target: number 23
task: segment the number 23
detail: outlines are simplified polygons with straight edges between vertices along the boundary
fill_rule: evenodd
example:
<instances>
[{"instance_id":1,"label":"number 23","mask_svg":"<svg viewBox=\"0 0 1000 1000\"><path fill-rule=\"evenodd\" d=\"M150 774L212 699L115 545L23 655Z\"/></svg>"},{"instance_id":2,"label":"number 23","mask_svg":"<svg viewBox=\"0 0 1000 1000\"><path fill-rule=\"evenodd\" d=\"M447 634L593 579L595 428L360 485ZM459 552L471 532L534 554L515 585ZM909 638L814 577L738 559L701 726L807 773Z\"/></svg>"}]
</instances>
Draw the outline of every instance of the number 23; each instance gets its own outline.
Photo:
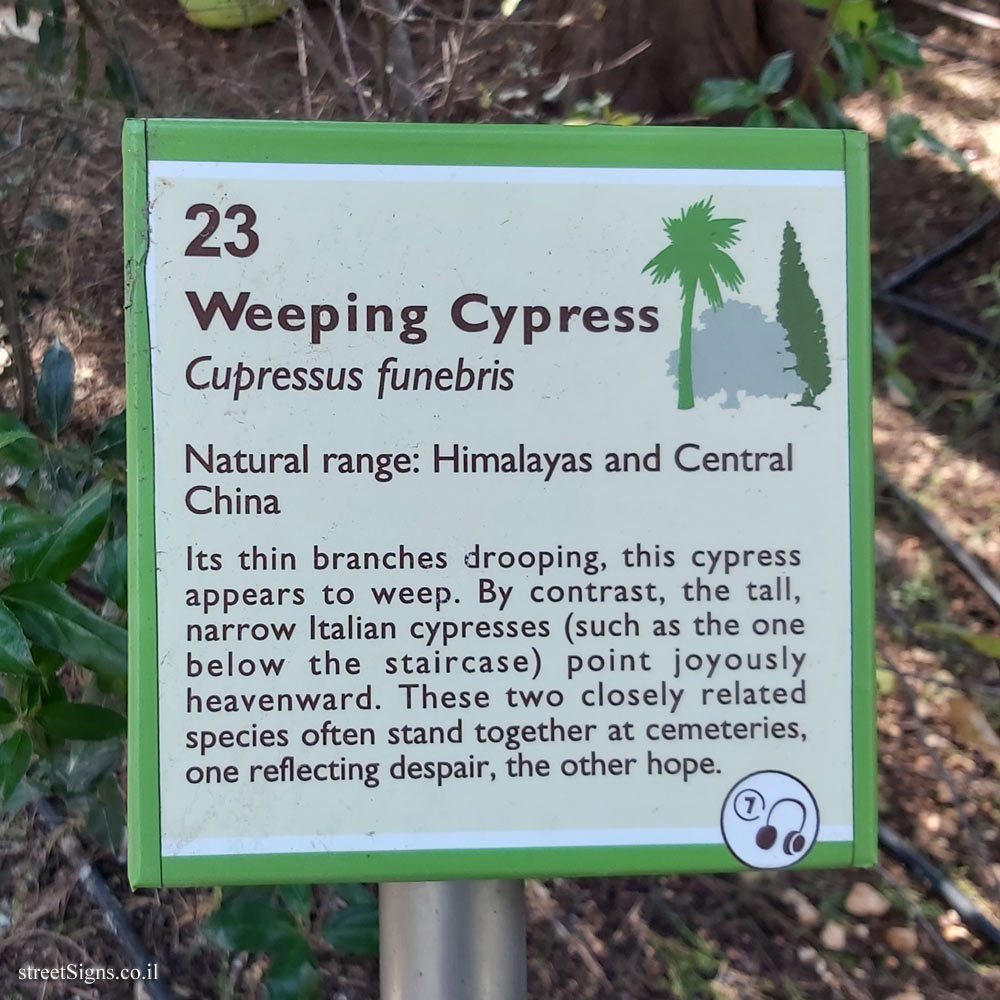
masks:
<instances>
[{"instance_id":1,"label":"number 23","mask_svg":"<svg viewBox=\"0 0 1000 1000\"><path fill-rule=\"evenodd\" d=\"M232 257L245 258L255 254L261 241L253 227L257 220L257 214L248 204L234 204L227 209L224 217L230 221L242 220L236 227L236 233L245 238L245 243L241 244L235 241L224 242L224 248ZM220 223L220 212L215 206L205 203L198 203L189 207L184 218L192 221L200 216L207 216L207 221L203 228L188 245L185 251L185 256L205 257L221 257L221 248L207 242L215 233Z\"/></svg>"}]
</instances>

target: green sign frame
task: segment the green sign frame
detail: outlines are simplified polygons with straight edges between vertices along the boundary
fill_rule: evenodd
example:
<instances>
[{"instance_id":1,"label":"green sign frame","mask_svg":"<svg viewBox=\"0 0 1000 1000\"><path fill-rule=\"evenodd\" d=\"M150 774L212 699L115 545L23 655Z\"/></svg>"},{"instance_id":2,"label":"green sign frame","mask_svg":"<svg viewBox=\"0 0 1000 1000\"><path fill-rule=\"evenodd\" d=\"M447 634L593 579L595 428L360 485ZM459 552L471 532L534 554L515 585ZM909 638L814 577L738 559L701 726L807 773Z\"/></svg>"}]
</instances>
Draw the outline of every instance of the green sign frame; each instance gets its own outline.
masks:
<instances>
[{"instance_id":1,"label":"green sign frame","mask_svg":"<svg viewBox=\"0 0 1000 1000\"><path fill-rule=\"evenodd\" d=\"M515 848L167 857L161 854L157 605L152 381L145 263L148 243L147 162L155 160L263 163L705 168L842 171L845 175L846 208L852 653L853 839L817 844L799 866L817 868L872 865L876 860L877 826L874 657L873 488L871 429L869 214L867 137L861 132L753 129L357 124L167 120L130 120L123 129L124 173L128 414L129 590L129 877L135 887L363 880L371 881L614 875L733 871L745 868L724 845Z\"/></svg>"}]
</instances>

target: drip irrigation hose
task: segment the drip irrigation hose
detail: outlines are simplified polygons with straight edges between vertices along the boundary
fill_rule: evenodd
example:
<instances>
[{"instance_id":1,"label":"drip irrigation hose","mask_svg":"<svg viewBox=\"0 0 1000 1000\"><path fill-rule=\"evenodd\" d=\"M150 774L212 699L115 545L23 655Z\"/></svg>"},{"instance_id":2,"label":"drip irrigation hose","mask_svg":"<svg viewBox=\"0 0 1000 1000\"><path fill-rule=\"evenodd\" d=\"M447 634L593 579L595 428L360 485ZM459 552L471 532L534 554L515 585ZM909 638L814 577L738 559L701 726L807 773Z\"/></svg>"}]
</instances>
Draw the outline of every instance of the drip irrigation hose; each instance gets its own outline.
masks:
<instances>
[{"instance_id":1,"label":"drip irrigation hose","mask_svg":"<svg viewBox=\"0 0 1000 1000\"><path fill-rule=\"evenodd\" d=\"M969 551L951 536L941 521L918 500L910 494L878 466L877 471L878 476L888 487L919 519L945 549L949 555L989 599L998 611L1000 611L1000 584L989 574Z\"/></svg>"},{"instance_id":2,"label":"drip irrigation hose","mask_svg":"<svg viewBox=\"0 0 1000 1000\"><path fill-rule=\"evenodd\" d=\"M931 266L967 244L992 223L1000 217L1000 205L996 205L932 251L920 257L892 275L881 284L876 294L894 291L911 280Z\"/></svg>"},{"instance_id":3,"label":"drip irrigation hose","mask_svg":"<svg viewBox=\"0 0 1000 1000\"><path fill-rule=\"evenodd\" d=\"M918 258L886 279L874 293L873 299L903 309L945 328L990 347L1000 347L1000 339L986 328L962 320L940 311L931 305L909 295L901 294L899 290L929 268L972 241L1000 217L1000 205L995 205L932 251Z\"/></svg>"},{"instance_id":4,"label":"drip irrigation hose","mask_svg":"<svg viewBox=\"0 0 1000 1000\"><path fill-rule=\"evenodd\" d=\"M893 829L884 822L879 822L878 837L882 849L904 864L906 868L926 881L934 892L951 908L955 910L965 925L978 937L996 948L1000 948L1000 929L983 913L973 903L949 878L909 844Z\"/></svg>"},{"instance_id":5,"label":"drip irrigation hose","mask_svg":"<svg viewBox=\"0 0 1000 1000\"><path fill-rule=\"evenodd\" d=\"M70 832L63 829L64 821L50 802L43 798L34 803L36 814L52 834L59 833L58 846L73 867L80 882L91 899L101 910L106 924L114 935L132 968L146 969L156 962L136 935L124 911L105 880L93 867L85 855L77 838ZM151 1000L175 1000L174 995L161 979L141 980L141 988Z\"/></svg>"},{"instance_id":6,"label":"drip irrigation hose","mask_svg":"<svg viewBox=\"0 0 1000 1000\"><path fill-rule=\"evenodd\" d=\"M939 43L931 40L927 37L904 32L909 37L923 48L929 49L952 57L961 60L975 63L993 68L1000 68L1000 61L972 53L958 47Z\"/></svg>"},{"instance_id":7,"label":"drip irrigation hose","mask_svg":"<svg viewBox=\"0 0 1000 1000\"><path fill-rule=\"evenodd\" d=\"M959 915L965 925L980 938L996 948L1000 948L1000 928L993 924L951 880L912 847L894 830L884 822L879 822L878 839L882 848L905 865L908 869L928 882L932 890ZM1000 611L1000 584L986 572L972 554L950 535L939 519L877 466L877 475L932 533L953 559Z\"/></svg>"},{"instance_id":8,"label":"drip irrigation hose","mask_svg":"<svg viewBox=\"0 0 1000 1000\"><path fill-rule=\"evenodd\" d=\"M940 311L916 298L891 291L877 291L873 297L877 301L900 308L929 320L940 326L953 331L992 348L1000 347L1000 339L984 328L967 322Z\"/></svg>"}]
</instances>

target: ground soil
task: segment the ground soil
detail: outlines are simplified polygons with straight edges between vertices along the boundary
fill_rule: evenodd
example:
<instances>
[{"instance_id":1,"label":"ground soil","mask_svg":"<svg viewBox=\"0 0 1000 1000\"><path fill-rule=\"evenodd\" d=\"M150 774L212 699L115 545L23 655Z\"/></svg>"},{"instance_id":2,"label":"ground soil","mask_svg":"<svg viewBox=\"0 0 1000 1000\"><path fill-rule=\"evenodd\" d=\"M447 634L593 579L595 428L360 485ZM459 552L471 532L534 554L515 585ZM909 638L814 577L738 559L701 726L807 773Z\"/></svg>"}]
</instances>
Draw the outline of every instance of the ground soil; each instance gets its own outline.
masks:
<instances>
[{"instance_id":1,"label":"ground soil","mask_svg":"<svg viewBox=\"0 0 1000 1000\"><path fill-rule=\"evenodd\" d=\"M885 336L876 363L874 416L877 488L880 805L883 819L952 878L987 916L1000 925L1000 676L997 661L926 630L928 621L998 635L1000 610L950 557L911 503L917 499L995 577L1000 576L1000 354L898 308L876 306L876 323ZM557 1000L592 998L881 998L953 1000L1000 996L1000 952L969 930L956 913L890 855L874 870L529 882L529 995ZM38 157L62 140L34 181L15 192L26 204L25 239L32 252L23 281L25 313L37 360L52 335L60 335L77 357L78 403L72 432L84 437L123 405L120 103L101 97L102 42L91 35L94 49L86 97L72 99L73 81L31 76L27 68L33 42L0 37L0 126ZM873 285L877 287L998 203L1000 183L1000 34L913 3L894 4L898 21L925 41L926 68L908 74L902 102L872 93L849 100L846 110L873 136ZM106 42L125 51L140 73L147 96L142 113L191 116L353 118L388 113L368 46L379 47L354 4L343 4L355 60L367 73L362 98L344 77L345 53L326 5L309 6L308 64L303 78L291 20L252 31L214 33L192 26L170 0L141 0L104 9ZM17 968L81 962L122 966L126 961L51 833L29 809L0 823L0 997L127 997L132 991L103 986L66 992L17 982ZM496 4L474 5L477 21L463 27L460 3L416 7L414 35L432 119L533 121L556 113L539 95L559 78L552 66L536 73L531 27L512 29L489 19ZM120 852L101 849L81 832L84 848L112 887L178 998L262 998L267 956L226 953L206 943L198 923L219 904L217 892L129 891ZM980 237L916 277L906 292L947 314L996 334L1000 326L1000 221ZM890 158L879 141L888 111L916 112L937 136L967 157L968 173L923 147L904 160ZM378 996L376 961L327 952L322 955L322 996L358 1000ZM857 882L870 883L889 904L880 915L850 913L844 902ZM1000 18L1000 5L983 0L965 6ZM13 399L10 377L0 379L0 392ZM315 40L330 43L324 58Z\"/></svg>"}]
</instances>

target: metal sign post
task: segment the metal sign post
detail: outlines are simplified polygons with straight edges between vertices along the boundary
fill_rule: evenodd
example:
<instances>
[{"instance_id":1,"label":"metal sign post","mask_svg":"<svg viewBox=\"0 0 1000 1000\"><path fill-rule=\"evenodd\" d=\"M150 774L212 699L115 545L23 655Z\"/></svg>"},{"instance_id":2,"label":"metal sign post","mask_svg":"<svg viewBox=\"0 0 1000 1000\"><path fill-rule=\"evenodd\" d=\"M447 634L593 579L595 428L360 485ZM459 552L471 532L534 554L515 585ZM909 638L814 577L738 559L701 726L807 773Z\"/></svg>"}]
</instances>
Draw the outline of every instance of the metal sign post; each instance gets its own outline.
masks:
<instances>
[{"instance_id":1,"label":"metal sign post","mask_svg":"<svg viewBox=\"0 0 1000 1000\"><path fill-rule=\"evenodd\" d=\"M383 883L379 889L381 997L385 1000L525 1000L527 993L524 882L519 880Z\"/></svg>"}]
</instances>

